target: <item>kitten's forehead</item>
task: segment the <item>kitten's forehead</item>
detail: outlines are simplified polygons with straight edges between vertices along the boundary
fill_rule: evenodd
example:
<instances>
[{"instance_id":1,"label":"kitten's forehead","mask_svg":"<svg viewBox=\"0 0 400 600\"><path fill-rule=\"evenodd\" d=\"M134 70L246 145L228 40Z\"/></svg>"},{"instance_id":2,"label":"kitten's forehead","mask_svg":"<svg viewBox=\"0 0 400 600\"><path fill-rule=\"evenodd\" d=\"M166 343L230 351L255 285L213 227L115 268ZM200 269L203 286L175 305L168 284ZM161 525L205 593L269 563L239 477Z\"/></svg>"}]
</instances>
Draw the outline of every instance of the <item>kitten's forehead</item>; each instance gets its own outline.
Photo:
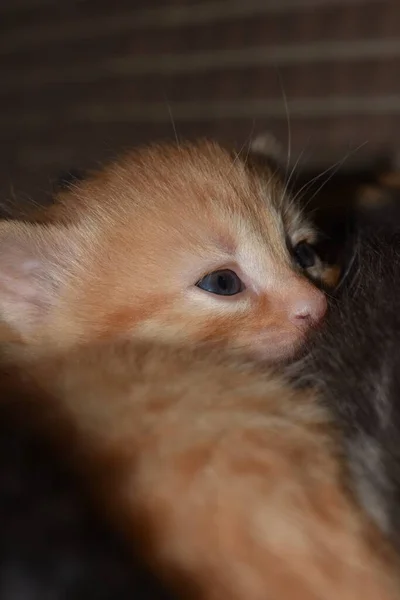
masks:
<instances>
[{"instance_id":1,"label":"kitten's forehead","mask_svg":"<svg viewBox=\"0 0 400 600\"><path fill-rule=\"evenodd\" d=\"M153 228L156 234L168 233L173 237L187 236L197 243L201 235L213 238L232 253L235 247L246 237L267 245L281 256L284 251L287 237L291 238L302 229L302 220L296 208L288 202L283 186L273 172L267 169L261 174L248 167L240 157L235 157L215 143L203 142L179 146L152 146L128 155L122 160L109 167L79 188L84 205L89 205L89 209L100 215L103 221L125 224L131 221L136 236L138 227L150 234Z\"/></svg>"},{"instance_id":2,"label":"kitten's forehead","mask_svg":"<svg viewBox=\"0 0 400 600\"><path fill-rule=\"evenodd\" d=\"M194 181L189 183L186 200L190 206L193 199L191 195L191 184L195 183L194 187L195 197L199 193L196 217L200 220L206 215L207 225L214 231L219 231L218 238L222 245L230 249L240 246L247 249L251 246L259 251L264 247L277 258L287 258L287 242L295 244L302 240L315 241L315 231L304 218L297 204L289 197L283 184L277 174L267 167L262 171L252 169L238 156L233 157L218 146L200 147L200 154L208 168L208 176L206 180L202 179L200 189ZM203 177L202 162L195 161L195 168L199 169Z\"/></svg>"},{"instance_id":3,"label":"kitten's forehead","mask_svg":"<svg viewBox=\"0 0 400 600\"><path fill-rule=\"evenodd\" d=\"M299 228L301 220L298 210L287 198L284 187L277 175L267 168L261 173L247 167L245 160L231 154L216 144L205 142L181 147L159 147L142 156L142 166L145 171L148 164L156 165L156 170L148 168L152 176L149 182L149 189L153 202L146 202L148 209L155 208L159 213L161 219L165 212L175 211L175 216L197 220L206 219L210 226L216 221L232 225L239 230L244 222L257 230L263 235L268 231L272 234L282 235L282 225L291 234L290 227ZM226 242L229 237L223 235Z\"/></svg>"},{"instance_id":4,"label":"kitten's forehead","mask_svg":"<svg viewBox=\"0 0 400 600\"><path fill-rule=\"evenodd\" d=\"M279 181L272 172L266 170L262 177L257 173L246 167L245 162L229 153L217 144L208 142L180 146L162 145L151 146L128 154L118 162L110 165L76 188L84 200L91 200L98 206L113 203L126 209L136 210L140 207L151 208L155 205L158 209L163 210L171 206L171 199L179 206L186 208L190 206L205 208L219 205L235 211L252 209L255 204L263 205L266 188L271 201L278 205L282 196L282 188Z\"/></svg>"}]
</instances>

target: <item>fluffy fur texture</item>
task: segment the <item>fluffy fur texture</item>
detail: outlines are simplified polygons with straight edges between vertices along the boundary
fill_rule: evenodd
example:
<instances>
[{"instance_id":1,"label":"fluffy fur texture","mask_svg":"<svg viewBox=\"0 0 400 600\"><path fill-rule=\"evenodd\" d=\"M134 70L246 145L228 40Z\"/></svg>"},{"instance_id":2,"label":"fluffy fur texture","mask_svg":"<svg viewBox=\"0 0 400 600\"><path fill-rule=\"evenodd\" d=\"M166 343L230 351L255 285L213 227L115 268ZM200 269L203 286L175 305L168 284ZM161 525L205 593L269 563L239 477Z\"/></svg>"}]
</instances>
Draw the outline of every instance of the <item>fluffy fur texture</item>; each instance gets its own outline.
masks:
<instances>
[{"instance_id":1,"label":"fluffy fur texture","mask_svg":"<svg viewBox=\"0 0 400 600\"><path fill-rule=\"evenodd\" d=\"M357 240L348 274L339 290L338 297L332 304L326 323L316 337L314 349L306 363L306 383L319 386L326 403L337 416L346 435L347 451L352 474L361 500L383 530L391 534L400 549L400 446L399 442L400 420L400 315L398 301L400 290L400 213L397 203L370 211L359 219Z\"/></svg>"},{"instance_id":2,"label":"fluffy fur texture","mask_svg":"<svg viewBox=\"0 0 400 600\"><path fill-rule=\"evenodd\" d=\"M46 223L3 222L0 226L0 313L3 323L2 336L28 344L54 344L66 346L128 332L146 338L159 337L161 328L165 339L175 340L212 341L270 361L286 358L298 349L310 327L320 321L326 309L325 297L304 275L293 259L292 248L300 241L314 242L315 234L286 196L283 188L271 171L261 174L215 145L204 142L196 146L154 147L131 154L61 194L53 210L45 214ZM219 269L233 269L247 287L243 293L229 297L207 293L194 285L202 276ZM318 271L318 264L310 268Z\"/></svg>"},{"instance_id":3,"label":"fluffy fur texture","mask_svg":"<svg viewBox=\"0 0 400 600\"><path fill-rule=\"evenodd\" d=\"M25 380L29 390L36 390L42 408L46 396L52 420L57 419L67 427L66 441L71 451L78 453L82 468L88 468L95 497L101 499L128 539L135 543L139 537L145 557L185 597L216 599L280 599L313 600L397 598L399 594L395 562L389 548L346 491L335 431L326 412L318 404L312 393L295 392L271 373L212 352L208 346L193 348L146 342L122 342L81 348L79 352L56 357L47 357L23 368L33 376Z\"/></svg>"},{"instance_id":4,"label":"fluffy fur texture","mask_svg":"<svg viewBox=\"0 0 400 600\"><path fill-rule=\"evenodd\" d=\"M112 337L128 330L133 336L204 339L244 350L259 346L259 356L275 359L282 351L269 357L269 342L282 333L287 336L282 349L284 356L300 343L310 324L304 321L299 328L289 318L297 300L311 303L322 312L325 302L292 261L291 246L302 239L313 242L315 234L288 199L281 184L269 168L258 172L214 145L204 143L194 147L156 147L130 155L80 183L78 177L66 180L54 207L28 216L25 221L0 224L0 299L1 339L41 347L73 345L98 337ZM35 452L36 475L33 484L25 472L25 450L44 446L43 435L25 424L31 413L15 420L5 408L1 422L15 441L14 451L8 449L6 436L2 438L8 460L1 471L7 479L13 472L19 482L3 500L20 507L28 525L21 531L14 518L7 518L3 528L9 532L1 563L4 599L13 600L22 588L28 600L69 590L79 599L89 587L92 597L150 594L147 585L138 584L127 570L127 562L94 517L90 515L80 486L55 459L47 462L43 453ZM236 304L230 299L212 298L193 288L196 278L209 268L237 264L244 276L249 273L252 292ZM30 527L54 530L53 542L35 543L34 558L24 552L31 543ZM51 509L62 501L68 506L68 520ZM51 493L47 480L64 482L61 490ZM43 515L34 508L42 504L50 508ZM318 261L309 274L321 276ZM91 574L94 568L102 572L95 580ZM60 573L68 566L67 581ZM105 561L109 566L107 574L103 568ZM44 575L52 570L54 577Z\"/></svg>"},{"instance_id":5,"label":"fluffy fur texture","mask_svg":"<svg viewBox=\"0 0 400 600\"><path fill-rule=\"evenodd\" d=\"M185 595L210 599L277 599L396 598L398 587L393 575L394 560L384 541L347 494L334 429L312 393L295 392L271 373L221 357L221 345L271 362L292 355L310 328L324 315L325 299L294 264L290 248L303 239L313 242L313 235L272 174L248 168L213 144L177 148L155 147L130 156L61 194L59 202L42 223L4 223L0 228L0 309L4 324L2 338L29 346L35 355L48 348L43 360L24 367L32 371L27 383L30 396L36 384L40 409L50 407L57 432L67 427L66 439L90 479L96 498L101 498L132 544L139 538L150 562ZM203 274L222 268L236 269L247 288L238 299L217 298L194 287ZM107 340L129 336L134 343ZM63 350L58 358L51 357L58 347Z\"/></svg>"}]
</instances>

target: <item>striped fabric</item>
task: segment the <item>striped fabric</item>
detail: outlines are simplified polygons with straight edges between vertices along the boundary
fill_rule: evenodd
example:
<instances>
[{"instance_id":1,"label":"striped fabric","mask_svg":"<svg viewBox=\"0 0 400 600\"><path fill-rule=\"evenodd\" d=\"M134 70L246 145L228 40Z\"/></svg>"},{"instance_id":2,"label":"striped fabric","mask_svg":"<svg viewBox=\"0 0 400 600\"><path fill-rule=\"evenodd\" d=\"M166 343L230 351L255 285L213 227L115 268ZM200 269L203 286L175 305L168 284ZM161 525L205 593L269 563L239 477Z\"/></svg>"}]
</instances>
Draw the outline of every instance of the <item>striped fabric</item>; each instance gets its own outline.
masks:
<instances>
[{"instance_id":1,"label":"striped fabric","mask_svg":"<svg viewBox=\"0 0 400 600\"><path fill-rule=\"evenodd\" d=\"M286 145L290 121L292 163L303 153L302 159L323 167L362 146L354 156L360 158L397 150L400 131L400 0L141 0L2 0L0 7L0 47L1 83L0 91L1 191L3 198L14 190L40 196L49 188L49 178L59 170L93 165L124 147L154 139L208 135L240 147L252 136L268 128Z\"/></svg>"}]
</instances>

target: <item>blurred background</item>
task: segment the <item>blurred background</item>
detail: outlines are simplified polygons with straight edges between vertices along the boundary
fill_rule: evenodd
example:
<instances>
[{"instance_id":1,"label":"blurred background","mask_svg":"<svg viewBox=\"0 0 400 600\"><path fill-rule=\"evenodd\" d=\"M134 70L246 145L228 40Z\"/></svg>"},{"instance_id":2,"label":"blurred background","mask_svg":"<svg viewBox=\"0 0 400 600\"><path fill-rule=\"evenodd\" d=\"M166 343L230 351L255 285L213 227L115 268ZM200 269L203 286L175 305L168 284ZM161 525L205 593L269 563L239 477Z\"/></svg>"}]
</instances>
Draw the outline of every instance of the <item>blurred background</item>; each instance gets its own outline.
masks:
<instances>
[{"instance_id":1,"label":"blurred background","mask_svg":"<svg viewBox=\"0 0 400 600\"><path fill-rule=\"evenodd\" d=\"M347 222L332 216L339 204L348 205L362 186L364 203L376 204L394 191L400 197L399 143L400 125L400 0L94 0L0 0L0 204L49 200L54 178L65 171L93 167L127 147L155 140L208 136L240 149L268 130L282 145L285 159L290 136L290 161L300 172L295 184L318 203L334 207L321 226L328 240L341 241L347 232ZM1 403L0 414L0 600L107 600L111 599L162 600L168 598L152 575L149 580L140 563L133 570L132 559L115 531L110 531L90 502L75 475L35 422L35 415L25 405ZM316 189L304 184L317 175ZM377 165L384 165L376 177Z\"/></svg>"},{"instance_id":2,"label":"blurred background","mask_svg":"<svg viewBox=\"0 0 400 600\"><path fill-rule=\"evenodd\" d=\"M128 146L156 139L209 136L240 147L262 131L271 130L286 148L288 133L286 95L292 138L292 163L302 154L301 163L320 170L351 153L350 163L373 161L389 154L396 159L400 126L400 3L396 0L115 0L0 0L0 58L1 76L0 99L0 192L3 198L14 194L42 199L49 191L51 178L64 170L90 167Z\"/></svg>"}]
</instances>

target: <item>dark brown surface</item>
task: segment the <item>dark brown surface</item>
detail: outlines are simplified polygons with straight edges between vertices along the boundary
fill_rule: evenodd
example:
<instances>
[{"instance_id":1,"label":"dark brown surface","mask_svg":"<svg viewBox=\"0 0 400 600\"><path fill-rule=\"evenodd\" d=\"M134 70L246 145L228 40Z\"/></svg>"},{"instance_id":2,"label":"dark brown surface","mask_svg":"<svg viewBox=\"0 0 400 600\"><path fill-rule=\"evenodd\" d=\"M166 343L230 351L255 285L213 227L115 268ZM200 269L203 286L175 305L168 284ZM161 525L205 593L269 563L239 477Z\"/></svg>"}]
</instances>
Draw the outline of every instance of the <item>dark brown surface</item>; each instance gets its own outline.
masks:
<instances>
[{"instance_id":1,"label":"dark brown surface","mask_svg":"<svg viewBox=\"0 0 400 600\"><path fill-rule=\"evenodd\" d=\"M397 0L199 0L149 1L107 0L2 0L0 7L0 71L1 75L0 104L0 195L10 197L15 190L43 200L51 177L60 170L91 165L130 145L158 138L174 138L171 114L181 137L210 136L241 146L249 136L269 128L286 144L287 126L282 86L288 98L292 138L292 163L304 150L303 162L331 163L368 141L358 154L361 158L387 151L397 152L397 140L400 130L400 36L400 6Z\"/></svg>"}]
</instances>

